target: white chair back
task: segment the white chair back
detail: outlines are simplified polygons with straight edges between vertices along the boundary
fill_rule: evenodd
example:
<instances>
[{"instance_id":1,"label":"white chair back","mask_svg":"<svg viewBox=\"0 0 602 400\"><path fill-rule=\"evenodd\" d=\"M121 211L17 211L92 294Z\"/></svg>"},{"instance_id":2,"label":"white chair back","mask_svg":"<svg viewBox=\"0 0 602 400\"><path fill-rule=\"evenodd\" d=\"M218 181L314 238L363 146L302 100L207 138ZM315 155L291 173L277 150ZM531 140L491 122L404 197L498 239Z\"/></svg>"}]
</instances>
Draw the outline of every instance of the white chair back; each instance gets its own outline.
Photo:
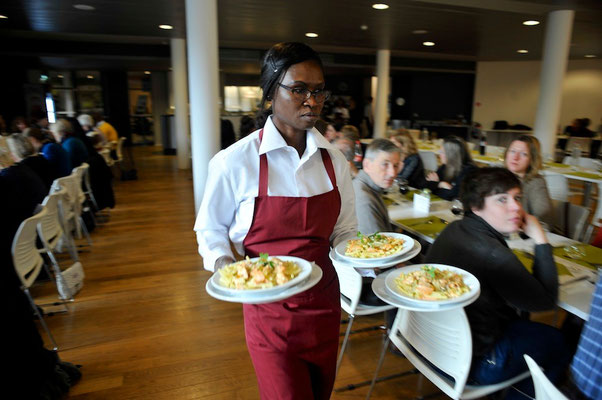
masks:
<instances>
[{"instance_id":1,"label":"white chair back","mask_svg":"<svg viewBox=\"0 0 602 400\"><path fill-rule=\"evenodd\" d=\"M568 201L569 189L568 183L568 179L564 176L559 174L549 173L544 175L544 179L545 179L549 194L551 199L555 200L564 201Z\"/></svg>"},{"instance_id":2,"label":"white chair back","mask_svg":"<svg viewBox=\"0 0 602 400\"><path fill-rule=\"evenodd\" d=\"M472 341L470 327L463 307L450 310L433 312L416 312L400 309L392 328L389 338L418 370L434 384L447 395L454 399L465 398L470 399L484 396L510 386L530 375L528 371L518 375L510 379L496 384L474 386L466 385L472 360ZM440 372L441 370L454 380L451 380Z\"/></svg>"},{"instance_id":3,"label":"white chair back","mask_svg":"<svg viewBox=\"0 0 602 400\"><path fill-rule=\"evenodd\" d=\"M531 357L524 353L524 358L529 368L533 380L535 391L535 400L568 400L568 398L552 384L535 361Z\"/></svg>"},{"instance_id":4,"label":"white chair back","mask_svg":"<svg viewBox=\"0 0 602 400\"><path fill-rule=\"evenodd\" d=\"M59 203L64 192L62 189L60 191L50 194L45 198L42 204L47 210L46 215L42 218L38 228L38 232L43 243L53 250L54 248L62 236L63 232L61 221L61 216L59 212Z\"/></svg>"},{"instance_id":5,"label":"white chair back","mask_svg":"<svg viewBox=\"0 0 602 400\"><path fill-rule=\"evenodd\" d=\"M103 148L103 149L99 151L99 153L103 158L105 162L109 167L113 165L114 163L114 161L110 155L110 149L108 148Z\"/></svg>"},{"instance_id":6,"label":"white chair back","mask_svg":"<svg viewBox=\"0 0 602 400\"><path fill-rule=\"evenodd\" d=\"M47 210L42 206L42 210L37 214L24 220L19 227L14 238L12 245L12 253L13 263L17 274L24 288L29 288L34 282L43 266L44 262L36 246L37 234L37 227L41 220L47 216Z\"/></svg>"},{"instance_id":7,"label":"white chair back","mask_svg":"<svg viewBox=\"0 0 602 400\"><path fill-rule=\"evenodd\" d=\"M430 151L424 151L420 150L419 155L423 163L423 164L425 171L435 171L438 169L438 165L437 156L434 152Z\"/></svg>"},{"instance_id":8,"label":"white chair back","mask_svg":"<svg viewBox=\"0 0 602 400\"><path fill-rule=\"evenodd\" d=\"M589 208L564 201L552 200L553 222L552 230L557 233L577 241L581 241L584 235L590 211Z\"/></svg>"},{"instance_id":9,"label":"white chair back","mask_svg":"<svg viewBox=\"0 0 602 400\"><path fill-rule=\"evenodd\" d=\"M121 162L123 159L123 147L124 141L127 139L124 137L120 137L118 142L117 145L116 152L117 158L116 162Z\"/></svg>"}]
</instances>

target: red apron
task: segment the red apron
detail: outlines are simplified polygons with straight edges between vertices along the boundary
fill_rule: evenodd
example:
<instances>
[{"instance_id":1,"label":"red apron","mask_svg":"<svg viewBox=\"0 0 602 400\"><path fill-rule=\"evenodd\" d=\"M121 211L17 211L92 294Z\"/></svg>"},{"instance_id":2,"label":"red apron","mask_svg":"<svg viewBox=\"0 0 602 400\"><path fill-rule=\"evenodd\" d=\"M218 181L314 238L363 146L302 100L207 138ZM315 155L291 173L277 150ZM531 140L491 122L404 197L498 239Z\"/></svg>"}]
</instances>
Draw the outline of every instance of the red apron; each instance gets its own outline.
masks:
<instances>
[{"instance_id":1,"label":"red apron","mask_svg":"<svg viewBox=\"0 0 602 400\"><path fill-rule=\"evenodd\" d=\"M340 295L338 279L328 255L330 248L329 239L338 218L341 202L332 162L326 149L321 149L322 160L333 187L331 191L311 197L294 197L268 196L268 166L266 154L260 155L259 183L259 193L255 200L253 220L249 231L243 243L246 255L256 257L261 253L296 256L316 263L323 270L323 278L312 289L282 301L267 304L243 305L246 341L256 372L261 399L268 400L292 400L329 399L333 388L339 339L340 313ZM263 129L259 135L262 141Z\"/></svg>"}]
</instances>

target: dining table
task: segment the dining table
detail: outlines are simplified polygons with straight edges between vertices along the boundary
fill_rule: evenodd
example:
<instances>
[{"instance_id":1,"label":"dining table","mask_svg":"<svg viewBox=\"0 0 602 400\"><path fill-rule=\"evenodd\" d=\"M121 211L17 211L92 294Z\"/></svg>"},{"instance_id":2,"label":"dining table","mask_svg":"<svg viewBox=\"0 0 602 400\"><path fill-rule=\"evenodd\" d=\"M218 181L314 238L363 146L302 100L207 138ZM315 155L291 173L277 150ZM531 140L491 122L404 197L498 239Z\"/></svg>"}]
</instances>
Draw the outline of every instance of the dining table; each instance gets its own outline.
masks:
<instances>
[{"instance_id":1,"label":"dining table","mask_svg":"<svg viewBox=\"0 0 602 400\"><path fill-rule=\"evenodd\" d=\"M551 232L547 232L548 239L553 248L554 257L559 275L559 294L557 305L561 308L585 320L589 318L590 305L596 282L599 276L598 268L602 265L602 249L591 246ZM412 197L419 191L410 189L405 195L395 190L387 192L383 197L392 223L406 234L419 240L427 246L432 244L443 230L451 223L462 218L462 215L455 215L452 211L452 202L435 197L431 199L429 211L414 209ZM535 243L532 239L514 234L508 237L506 241L509 247L528 270L532 267Z\"/></svg>"}]
</instances>

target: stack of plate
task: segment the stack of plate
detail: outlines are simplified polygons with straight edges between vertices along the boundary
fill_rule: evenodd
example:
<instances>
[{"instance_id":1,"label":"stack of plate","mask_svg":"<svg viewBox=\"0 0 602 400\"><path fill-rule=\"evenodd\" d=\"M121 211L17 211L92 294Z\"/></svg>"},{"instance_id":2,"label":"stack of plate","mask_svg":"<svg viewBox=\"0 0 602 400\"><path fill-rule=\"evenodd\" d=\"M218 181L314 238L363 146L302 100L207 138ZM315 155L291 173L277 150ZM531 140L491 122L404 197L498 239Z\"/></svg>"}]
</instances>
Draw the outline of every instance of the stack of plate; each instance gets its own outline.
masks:
<instances>
[{"instance_id":1,"label":"stack of plate","mask_svg":"<svg viewBox=\"0 0 602 400\"><path fill-rule=\"evenodd\" d=\"M464 270L452 266L440 264L418 264L397 269L384 274L379 275L372 283L372 288L375 294L382 300L392 305L402 308L414 311L442 311L454 308L465 307L475 301L478 297L480 293L480 284L478 280L475 276ZM462 276L464 282L470 289L470 291L458 297L442 300L426 300L416 299L403 293L397 286L396 280L400 275L422 269L423 266L429 266L434 267L440 270L449 270Z\"/></svg>"},{"instance_id":2,"label":"stack of plate","mask_svg":"<svg viewBox=\"0 0 602 400\"><path fill-rule=\"evenodd\" d=\"M285 261L291 261L296 263L301 268L301 272L294 278L284 284L269 288L261 289L251 289L245 290L229 288L221 284L219 271L214 273L210 279L206 282L206 290L209 295L219 300L241 303L254 304L263 304L283 300L297 294L307 290L316 285L320 280L322 276L322 270L316 265L300 258L289 256L273 256ZM252 258L251 261L255 261L260 258Z\"/></svg>"},{"instance_id":3,"label":"stack of plate","mask_svg":"<svg viewBox=\"0 0 602 400\"><path fill-rule=\"evenodd\" d=\"M375 258L360 258L347 256L345 253L347 246L347 241L339 243L330 253L330 258L334 262L356 268L382 268L391 267L413 258L420 252L421 248L420 244L409 236L393 232L382 232L379 234L405 240L403 246L397 253L388 256Z\"/></svg>"}]
</instances>

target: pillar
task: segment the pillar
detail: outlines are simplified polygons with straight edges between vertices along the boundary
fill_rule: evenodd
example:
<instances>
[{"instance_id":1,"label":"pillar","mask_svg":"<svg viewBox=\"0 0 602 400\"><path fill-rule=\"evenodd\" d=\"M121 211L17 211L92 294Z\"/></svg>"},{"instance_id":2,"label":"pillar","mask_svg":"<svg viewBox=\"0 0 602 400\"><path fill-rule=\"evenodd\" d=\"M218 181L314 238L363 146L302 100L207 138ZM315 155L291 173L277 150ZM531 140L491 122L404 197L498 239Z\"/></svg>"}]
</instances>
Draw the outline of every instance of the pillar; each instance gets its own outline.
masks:
<instances>
[{"instance_id":1,"label":"pillar","mask_svg":"<svg viewBox=\"0 0 602 400\"><path fill-rule=\"evenodd\" d=\"M574 14L573 10L560 10L551 12L548 16L545 37L540 82L540 90L536 116L534 133L540 142L542 154L546 157L554 156L555 136L558 124L562 97L562 85L567 66Z\"/></svg>"},{"instance_id":2,"label":"pillar","mask_svg":"<svg viewBox=\"0 0 602 400\"><path fill-rule=\"evenodd\" d=\"M179 38L171 38L171 57L173 73L173 87L175 111L174 113L176 133L176 138L177 164L179 169L186 169L190 168L190 151L188 105L187 71L186 64L186 40Z\"/></svg>"},{"instance_id":3,"label":"pillar","mask_svg":"<svg viewBox=\"0 0 602 400\"><path fill-rule=\"evenodd\" d=\"M186 10L188 61L190 103L192 159L195 210L198 211L203 195L208 169L208 164L213 155L220 150L219 73L217 11L217 0L200 1L194 0L186 0Z\"/></svg>"},{"instance_id":4,"label":"pillar","mask_svg":"<svg viewBox=\"0 0 602 400\"><path fill-rule=\"evenodd\" d=\"M387 113L389 89L390 50L380 49L377 53L377 85L374 114L374 138L386 138L387 124Z\"/></svg>"},{"instance_id":5,"label":"pillar","mask_svg":"<svg viewBox=\"0 0 602 400\"><path fill-rule=\"evenodd\" d=\"M167 114L168 104L167 81L166 73L162 71L153 71L151 76L152 94L153 115L154 141L155 145L160 145L162 142L162 124L161 115Z\"/></svg>"}]
</instances>

